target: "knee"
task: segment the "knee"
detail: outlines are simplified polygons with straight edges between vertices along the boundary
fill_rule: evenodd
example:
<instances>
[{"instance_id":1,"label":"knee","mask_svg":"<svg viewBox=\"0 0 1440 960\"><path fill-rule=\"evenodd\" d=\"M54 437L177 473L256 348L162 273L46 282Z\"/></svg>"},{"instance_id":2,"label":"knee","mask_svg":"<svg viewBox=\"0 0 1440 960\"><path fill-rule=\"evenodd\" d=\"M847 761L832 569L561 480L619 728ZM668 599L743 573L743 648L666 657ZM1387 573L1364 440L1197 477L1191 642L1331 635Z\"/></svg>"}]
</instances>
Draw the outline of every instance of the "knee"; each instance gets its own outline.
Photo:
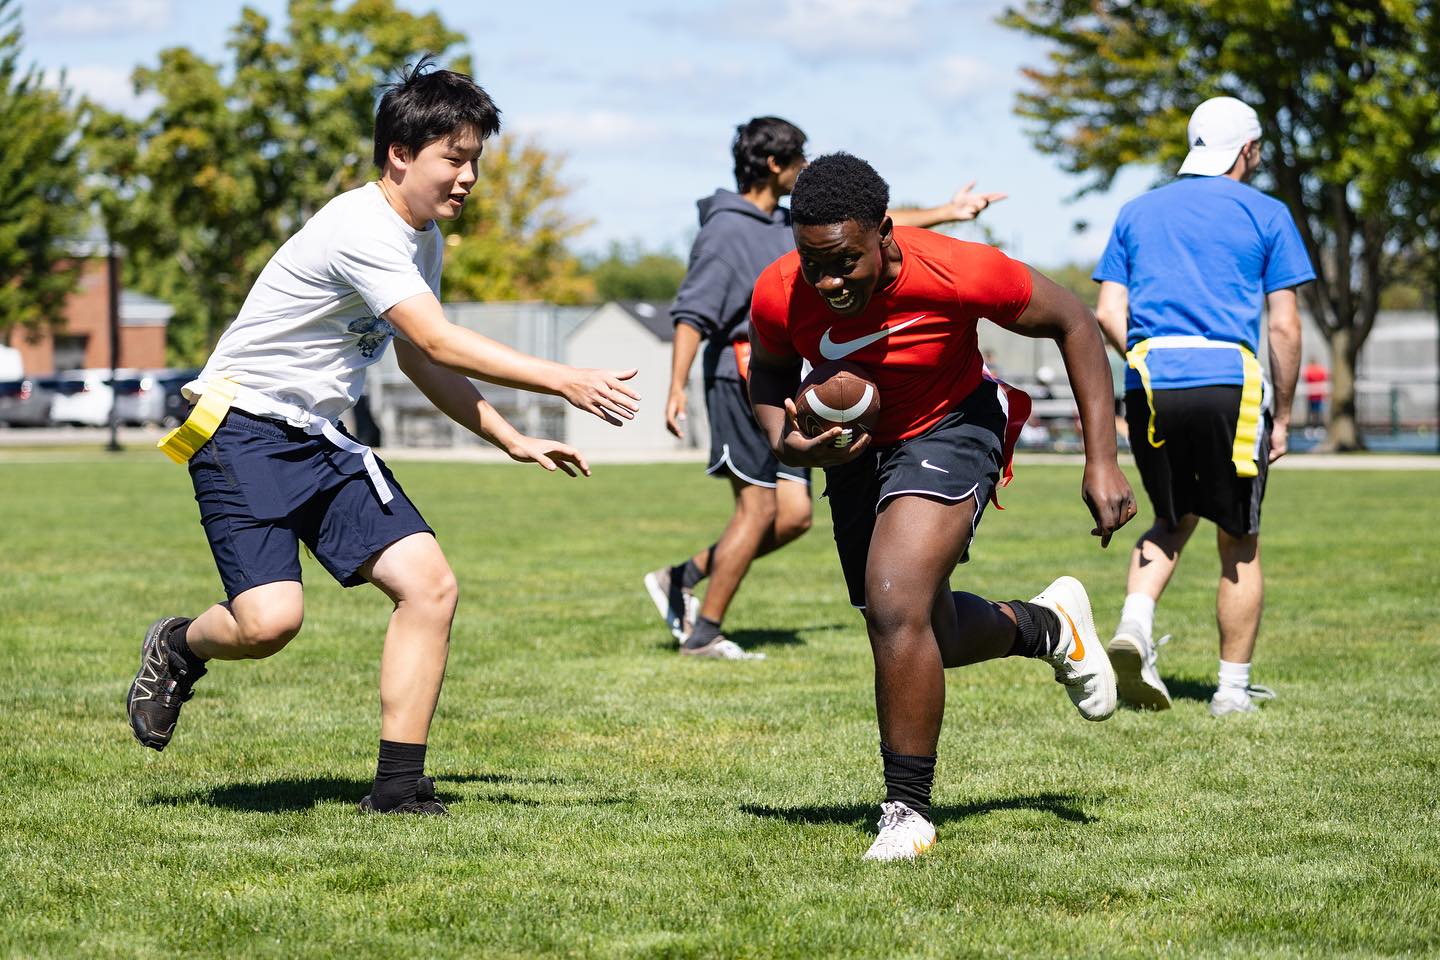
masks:
<instances>
[{"instance_id":1,"label":"knee","mask_svg":"<svg viewBox=\"0 0 1440 960\"><path fill-rule=\"evenodd\" d=\"M923 634L929 619L929 604L913 602L887 578L882 576L867 579L865 616L867 628L872 644L877 647L895 647Z\"/></svg>"},{"instance_id":2,"label":"knee","mask_svg":"<svg viewBox=\"0 0 1440 960\"><path fill-rule=\"evenodd\" d=\"M459 593L457 580L448 563L442 562L421 576L415 577L403 592L403 601L412 606L421 608L437 616L451 618L458 606Z\"/></svg>"},{"instance_id":3,"label":"knee","mask_svg":"<svg viewBox=\"0 0 1440 960\"><path fill-rule=\"evenodd\" d=\"M791 514L777 517L775 524L775 534L777 542L781 544L792 542L806 533L812 527L812 516L808 511L801 514Z\"/></svg>"},{"instance_id":4,"label":"knee","mask_svg":"<svg viewBox=\"0 0 1440 960\"><path fill-rule=\"evenodd\" d=\"M303 611L297 608L279 607L250 612L237 618L238 635L237 640L246 659L262 659L273 655L282 649L299 633L303 620Z\"/></svg>"},{"instance_id":5,"label":"knee","mask_svg":"<svg viewBox=\"0 0 1440 960\"><path fill-rule=\"evenodd\" d=\"M773 491L761 489L756 495L742 498L737 512L749 523L761 528L770 528L775 526L778 513Z\"/></svg>"}]
</instances>

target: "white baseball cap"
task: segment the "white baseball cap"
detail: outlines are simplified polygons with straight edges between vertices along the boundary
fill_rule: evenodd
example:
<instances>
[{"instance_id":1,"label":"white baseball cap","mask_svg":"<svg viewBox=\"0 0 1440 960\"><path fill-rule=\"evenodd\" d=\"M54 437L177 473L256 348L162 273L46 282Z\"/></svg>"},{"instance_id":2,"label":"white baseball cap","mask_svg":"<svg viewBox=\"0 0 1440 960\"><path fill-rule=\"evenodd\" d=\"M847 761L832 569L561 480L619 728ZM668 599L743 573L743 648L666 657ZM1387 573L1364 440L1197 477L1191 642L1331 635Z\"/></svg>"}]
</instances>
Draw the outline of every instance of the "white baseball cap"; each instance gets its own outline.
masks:
<instances>
[{"instance_id":1,"label":"white baseball cap","mask_svg":"<svg viewBox=\"0 0 1440 960\"><path fill-rule=\"evenodd\" d=\"M1179 170L1180 175L1219 176L1230 170L1244 145L1248 142L1258 140L1262 132L1257 113L1240 100L1230 97L1215 97L1202 102L1192 113L1187 128L1187 140L1190 150Z\"/></svg>"}]
</instances>

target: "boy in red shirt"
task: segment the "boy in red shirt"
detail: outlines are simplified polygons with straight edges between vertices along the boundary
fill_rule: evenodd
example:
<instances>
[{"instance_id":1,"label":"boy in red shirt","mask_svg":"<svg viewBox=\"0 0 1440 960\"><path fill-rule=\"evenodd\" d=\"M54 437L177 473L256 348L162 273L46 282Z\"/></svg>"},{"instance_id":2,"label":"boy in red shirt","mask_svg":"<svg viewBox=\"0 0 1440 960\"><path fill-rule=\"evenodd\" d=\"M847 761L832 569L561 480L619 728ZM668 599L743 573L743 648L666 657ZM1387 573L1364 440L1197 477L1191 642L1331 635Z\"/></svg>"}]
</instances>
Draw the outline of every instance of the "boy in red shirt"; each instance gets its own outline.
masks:
<instances>
[{"instance_id":1,"label":"boy in red shirt","mask_svg":"<svg viewBox=\"0 0 1440 960\"><path fill-rule=\"evenodd\" d=\"M886 215L889 187L865 161L843 153L818 158L801 174L791 195L796 251L772 263L758 279L752 301L751 395L754 414L782 463L824 467L837 545L851 601L864 612L875 662L877 707L886 786L879 835L864 858L874 860L911 859L934 843L929 804L944 701L943 669L1016 654L1044 659L1086 720L1105 720L1116 708L1115 676L1094 628L1087 594L1078 580L1062 576L1032 600L999 602L950 590L949 573L962 561L984 508L1005 466L1005 407L998 385L983 378L975 326L983 317L1025 336L1053 338L1061 349L1080 410L1087 452L1082 492L1102 545L1136 513L1133 492L1117 465L1110 372L1094 318L1076 298L1043 276L991 247L894 225ZM794 400L802 359L817 365L842 358L863 366L877 384L883 401L874 433L843 449L832 445L839 427L809 439L797 430Z\"/></svg>"}]
</instances>

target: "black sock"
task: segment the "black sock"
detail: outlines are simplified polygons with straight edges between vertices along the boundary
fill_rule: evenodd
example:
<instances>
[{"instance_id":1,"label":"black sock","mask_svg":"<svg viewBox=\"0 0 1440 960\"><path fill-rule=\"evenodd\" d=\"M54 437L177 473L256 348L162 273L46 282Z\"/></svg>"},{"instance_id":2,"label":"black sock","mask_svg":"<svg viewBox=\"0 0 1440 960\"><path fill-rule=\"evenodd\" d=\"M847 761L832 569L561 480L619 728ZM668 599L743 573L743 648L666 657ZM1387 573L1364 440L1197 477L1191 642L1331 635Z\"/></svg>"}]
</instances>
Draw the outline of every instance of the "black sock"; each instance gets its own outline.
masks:
<instances>
[{"instance_id":1,"label":"black sock","mask_svg":"<svg viewBox=\"0 0 1440 960\"><path fill-rule=\"evenodd\" d=\"M166 649L183 661L187 672L194 674L203 674L205 670L205 661L196 655L191 649L186 638L186 631L193 620L189 618L180 620L169 627L164 642Z\"/></svg>"},{"instance_id":2,"label":"black sock","mask_svg":"<svg viewBox=\"0 0 1440 960\"><path fill-rule=\"evenodd\" d=\"M930 803L936 760L936 756L917 756L894 753L883 741L880 746L886 787L886 801L903 801L908 807L930 820Z\"/></svg>"},{"instance_id":3,"label":"black sock","mask_svg":"<svg viewBox=\"0 0 1440 960\"><path fill-rule=\"evenodd\" d=\"M401 743L382 739L380 743L377 770L371 794L372 807L379 811L387 811L415 800L418 780L423 773L426 750L426 744Z\"/></svg>"},{"instance_id":4,"label":"black sock","mask_svg":"<svg viewBox=\"0 0 1440 960\"><path fill-rule=\"evenodd\" d=\"M1043 658L1052 656L1062 636L1059 618L1051 609L1026 601L1013 600L1006 602L1016 617L1016 633L1012 647L1007 656L1021 656L1035 658Z\"/></svg>"},{"instance_id":5,"label":"black sock","mask_svg":"<svg viewBox=\"0 0 1440 960\"><path fill-rule=\"evenodd\" d=\"M720 634L720 624L701 615L697 621L690 635L685 640L685 646L692 649L702 647L714 640Z\"/></svg>"},{"instance_id":6,"label":"black sock","mask_svg":"<svg viewBox=\"0 0 1440 960\"><path fill-rule=\"evenodd\" d=\"M708 575L699 568L692 557L680 566L680 581L683 588L691 589ZM713 557L713 545L710 549L710 556Z\"/></svg>"}]
</instances>

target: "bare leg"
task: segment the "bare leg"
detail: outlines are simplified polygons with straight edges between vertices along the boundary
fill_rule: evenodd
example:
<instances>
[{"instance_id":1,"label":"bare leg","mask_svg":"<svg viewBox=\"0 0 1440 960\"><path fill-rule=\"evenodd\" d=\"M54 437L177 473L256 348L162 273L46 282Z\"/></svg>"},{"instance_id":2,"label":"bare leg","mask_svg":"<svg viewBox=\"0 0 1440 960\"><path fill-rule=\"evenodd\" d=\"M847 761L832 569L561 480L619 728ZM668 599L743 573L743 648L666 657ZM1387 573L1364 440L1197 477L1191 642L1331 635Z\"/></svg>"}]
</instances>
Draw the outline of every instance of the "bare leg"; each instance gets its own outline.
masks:
<instances>
[{"instance_id":1,"label":"bare leg","mask_svg":"<svg viewBox=\"0 0 1440 960\"><path fill-rule=\"evenodd\" d=\"M1127 581L1127 594L1141 593L1158 601L1178 565L1180 554L1198 524L1199 518L1191 513L1181 518L1177 526L1171 529L1166 521L1157 518L1149 529L1139 538L1132 553Z\"/></svg>"},{"instance_id":2,"label":"bare leg","mask_svg":"<svg viewBox=\"0 0 1440 960\"><path fill-rule=\"evenodd\" d=\"M767 535L771 533L776 519L776 491L772 488L748 484L732 476L731 482L735 497L735 510L724 532L715 545L709 572L709 580L701 608L701 616L721 623L731 601Z\"/></svg>"},{"instance_id":3,"label":"bare leg","mask_svg":"<svg viewBox=\"0 0 1440 960\"><path fill-rule=\"evenodd\" d=\"M1261 567L1258 534L1236 537L1218 529L1217 540L1221 563L1221 575L1217 592L1217 618L1220 635L1220 658L1233 663L1251 663L1263 607L1263 577Z\"/></svg>"},{"instance_id":4,"label":"bare leg","mask_svg":"<svg viewBox=\"0 0 1440 960\"><path fill-rule=\"evenodd\" d=\"M276 653L298 634L303 620L303 591L299 581L277 581L246 590L230 602L214 604L189 624L186 634L186 641L192 652L202 660L262 659Z\"/></svg>"},{"instance_id":5,"label":"bare leg","mask_svg":"<svg viewBox=\"0 0 1440 960\"><path fill-rule=\"evenodd\" d=\"M423 744L427 741L429 727L440 693L448 653L450 630L458 599L458 588L453 574L435 538L426 532L407 537L385 548L363 567L361 572L396 604L386 634L380 667L381 739L403 743Z\"/></svg>"},{"instance_id":6,"label":"bare leg","mask_svg":"<svg viewBox=\"0 0 1440 960\"><path fill-rule=\"evenodd\" d=\"M939 606L939 629L948 647L956 646L955 634L971 624L956 624L954 608L947 610L936 595L947 588L948 577L969 539L975 507L973 499L957 503L940 502L913 496L902 496L887 502L877 519L866 564L866 620L875 663L877 711L882 742L899 755L934 756L944 712L944 664L934 616Z\"/></svg>"}]
</instances>

